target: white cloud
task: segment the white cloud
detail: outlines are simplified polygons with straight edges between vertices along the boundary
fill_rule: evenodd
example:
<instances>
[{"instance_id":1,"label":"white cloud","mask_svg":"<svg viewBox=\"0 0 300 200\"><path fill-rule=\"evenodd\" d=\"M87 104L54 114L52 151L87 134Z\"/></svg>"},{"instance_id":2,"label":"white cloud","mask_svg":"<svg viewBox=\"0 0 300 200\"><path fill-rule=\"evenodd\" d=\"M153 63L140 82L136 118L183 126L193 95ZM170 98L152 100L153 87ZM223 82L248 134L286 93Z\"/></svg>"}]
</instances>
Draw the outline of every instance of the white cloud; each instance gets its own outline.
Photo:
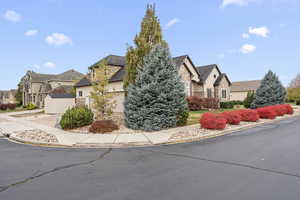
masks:
<instances>
[{"instance_id":1,"label":"white cloud","mask_svg":"<svg viewBox=\"0 0 300 200\"><path fill-rule=\"evenodd\" d=\"M263 37L267 37L270 32L268 28L265 26L263 27L256 27L258 28L249 27L249 34L251 34Z\"/></svg>"},{"instance_id":2,"label":"white cloud","mask_svg":"<svg viewBox=\"0 0 300 200\"><path fill-rule=\"evenodd\" d=\"M46 42L50 45L56 46L60 46L68 44L72 45L73 43L71 39L69 37L62 33L52 33L52 35L47 36L45 39Z\"/></svg>"},{"instance_id":3,"label":"white cloud","mask_svg":"<svg viewBox=\"0 0 300 200\"><path fill-rule=\"evenodd\" d=\"M245 6L249 4L251 2L255 0L223 0L221 6L221 8L225 8L227 6L232 5Z\"/></svg>"},{"instance_id":4,"label":"white cloud","mask_svg":"<svg viewBox=\"0 0 300 200\"><path fill-rule=\"evenodd\" d=\"M13 10L7 10L4 15L4 18L8 20L9 21L17 23L17 22L21 21L22 16L15 11Z\"/></svg>"},{"instance_id":5,"label":"white cloud","mask_svg":"<svg viewBox=\"0 0 300 200\"><path fill-rule=\"evenodd\" d=\"M245 44L241 47L240 51L244 54L246 54L254 52L256 49L257 48L253 45L249 44Z\"/></svg>"},{"instance_id":6,"label":"white cloud","mask_svg":"<svg viewBox=\"0 0 300 200\"><path fill-rule=\"evenodd\" d=\"M175 18L171 20L165 25L165 29L168 29L177 23L181 21L180 20L176 18Z\"/></svg>"},{"instance_id":7,"label":"white cloud","mask_svg":"<svg viewBox=\"0 0 300 200\"><path fill-rule=\"evenodd\" d=\"M25 32L25 35L28 36L33 36L37 35L38 31L39 30L29 30Z\"/></svg>"},{"instance_id":8,"label":"white cloud","mask_svg":"<svg viewBox=\"0 0 300 200\"><path fill-rule=\"evenodd\" d=\"M52 62L46 62L44 65L45 67L50 68L54 68L57 66Z\"/></svg>"},{"instance_id":9,"label":"white cloud","mask_svg":"<svg viewBox=\"0 0 300 200\"><path fill-rule=\"evenodd\" d=\"M246 33L243 33L242 36L242 38L246 39L250 38L250 35Z\"/></svg>"}]
</instances>

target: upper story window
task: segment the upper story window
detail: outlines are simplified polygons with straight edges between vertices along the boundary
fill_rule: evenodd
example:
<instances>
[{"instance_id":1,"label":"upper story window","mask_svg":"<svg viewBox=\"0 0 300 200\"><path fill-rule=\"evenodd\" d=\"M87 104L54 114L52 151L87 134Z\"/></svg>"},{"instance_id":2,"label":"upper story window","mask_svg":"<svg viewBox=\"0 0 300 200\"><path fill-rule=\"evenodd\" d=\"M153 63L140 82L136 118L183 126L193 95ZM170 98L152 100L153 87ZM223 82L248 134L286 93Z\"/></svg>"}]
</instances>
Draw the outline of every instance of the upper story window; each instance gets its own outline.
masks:
<instances>
[{"instance_id":1,"label":"upper story window","mask_svg":"<svg viewBox=\"0 0 300 200\"><path fill-rule=\"evenodd\" d=\"M212 98L212 89L208 88L207 91L207 96L208 98Z\"/></svg>"},{"instance_id":2,"label":"upper story window","mask_svg":"<svg viewBox=\"0 0 300 200\"><path fill-rule=\"evenodd\" d=\"M83 92L81 91L78 92L79 97L82 97L83 96Z\"/></svg>"},{"instance_id":3,"label":"upper story window","mask_svg":"<svg viewBox=\"0 0 300 200\"><path fill-rule=\"evenodd\" d=\"M218 77L216 76L218 75L214 74L214 78Z\"/></svg>"},{"instance_id":4,"label":"upper story window","mask_svg":"<svg viewBox=\"0 0 300 200\"><path fill-rule=\"evenodd\" d=\"M222 98L227 98L227 93L226 89L223 89L222 92Z\"/></svg>"}]
</instances>

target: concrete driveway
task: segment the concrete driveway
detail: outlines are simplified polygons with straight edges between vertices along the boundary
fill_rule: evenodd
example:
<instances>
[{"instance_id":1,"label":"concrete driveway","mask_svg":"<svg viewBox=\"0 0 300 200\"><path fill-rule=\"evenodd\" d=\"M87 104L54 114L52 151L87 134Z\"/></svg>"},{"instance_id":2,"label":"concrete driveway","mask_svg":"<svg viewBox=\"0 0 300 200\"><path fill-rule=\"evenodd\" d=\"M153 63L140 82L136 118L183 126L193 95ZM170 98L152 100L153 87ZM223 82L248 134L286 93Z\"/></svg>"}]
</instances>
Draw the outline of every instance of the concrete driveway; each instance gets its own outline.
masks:
<instances>
[{"instance_id":1,"label":"concrete driveway","mask_svg":"<svg viewBox=\"0 0 300 200\"><path fill-rule=\"evenodd\" d=\"M59 149L36 147L12 143L4 139L0 139L0 199L7 200L84 200L169 200L219 200L252 200L256 199L271 200L300 200L300 117L278 122L216 138L194 143L155 147L123 149Z\"/></svg>"}]
</instances>

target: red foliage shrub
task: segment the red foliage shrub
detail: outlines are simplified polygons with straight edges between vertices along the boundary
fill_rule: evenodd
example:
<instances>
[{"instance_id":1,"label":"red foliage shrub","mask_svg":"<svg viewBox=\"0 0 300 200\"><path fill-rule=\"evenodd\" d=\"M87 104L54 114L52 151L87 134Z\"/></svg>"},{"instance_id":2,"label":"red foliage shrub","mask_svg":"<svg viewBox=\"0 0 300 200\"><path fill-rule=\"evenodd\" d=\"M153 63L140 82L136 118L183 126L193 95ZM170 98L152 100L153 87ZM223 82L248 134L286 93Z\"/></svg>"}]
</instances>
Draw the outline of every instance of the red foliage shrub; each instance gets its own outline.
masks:
<instances>
[{"instance_id":1,"label":"red foliage shrub","mask_svg":"<svg viewBox=\"0 0 300 200\"><path fill-rule=\"evenodd\" d=\"M89 129L90 132L95 133L104 133L111 132L115 130L117 130L120 128L111 120L102 120L98 121L95 121L91 126Z\"/></svg>"},{"instance_id":2,"label":"red foliage shrub","mask_svg":"<svg viewBox=\"0 0 300 200\"><path fill-rule=\"evenodd\" d=\"M211 129L215 129L220 130L225 128L227 120L225 119L223 115L220 114L206 113L204 114L203 114L200 120L200 123L202 128Z\"/></svg>"},{"instance_id":3,"label":"red foliage shrub","mask_svg":"<svg viewBox=\"0 0 300 200\"><path fill-rule=\"evenodd\" d=\"M255 110L245 109L241 109L243 110L239 110L235 111L235 112L239 113L241 117L241 121L251 122L255 122L259 120L260 119L257 111Z\"/></svg>"},{"instance_id":4,"label":"red foliage shrub","mask_svg":"<svg viewBox=\"0 0 300 200\"><path fill-rule=\"evenodd\" d=\"M0 104L0 110L4 111L8 109L7 104Z\"/></svg>"},{"instance_id":5,"label":"red foliage shrub","mask_svg":"<svg viewBox=\"0 0 300 200\"><path fill-rule=\"evenodd\" d=\"M286 115L287 114L291 115L294 114L294 112L293 107L289 104L285 104L282 106L285 106L287 111Z\"/></svg>"},{"instance_id":6,"label":"red foliage shrub","mask_svg":"<svg viewBox=\"0 0 300 200\"><path fill-rule=\"evenodd\" d=\"M258 113L260 118L265 119L275 119L277 115L277 114L274 109L273 107L267 106L269 107L264 107L256 109L256 110Z\"/></svg>"},{"instance_id":7,"label":"red foliage shrub","mask_svg":"<svg viewBox=\"0 0 300 200\"><path fill-rule=\"evenodd\" d=\"M8 109L13 110L16 108L16 104L8 103L7 106Z\"/></svg>"},{"instance_id":8,"label":"red foliage shrub","mask_svg":"<svg viewBox=\"0 0 300 200\"><path fill-rule=\"evenodd\" d=\"M196 96L191 96L187 98L188 106L190 111L198 111L202 109L203 109L202 104L202 99Z\"/></svg>"},{"instance_id":9,"label":"red foliage shrub","mask_svg":"<svg viewBox=\"0 0 300 200\"><path fill-rule=\"evenodd\" d=\"M235 125L239 125L241 120L241 117L239 113L233 111L231 112L223 112L222 114L226 119L228 124Z\"/></svg>"},{"instance_id":10,"label":"red foliage shrub","mask_svg":"<svg viewBox=\"0 0 300 200\"><path fill-rule=\"evenodd\" d=\"M219 100L216 98L202 98L195 96L191 96L187 98L188 105L190 110L193 111L198 111L204 109L218 109L219 107Z\"/></svg>"},{"instance_id":11,"label":"red foliage shrub","mask_svg":"<svg viewBox=\"0 0 300 200\"><path fill-rule=\"evenodd\" d=\"M276 112L277 116L284 116L288 112L285 106L281 105L275 105L273 106L268 106L270 107Z\"/></svg>"}]
</instances>

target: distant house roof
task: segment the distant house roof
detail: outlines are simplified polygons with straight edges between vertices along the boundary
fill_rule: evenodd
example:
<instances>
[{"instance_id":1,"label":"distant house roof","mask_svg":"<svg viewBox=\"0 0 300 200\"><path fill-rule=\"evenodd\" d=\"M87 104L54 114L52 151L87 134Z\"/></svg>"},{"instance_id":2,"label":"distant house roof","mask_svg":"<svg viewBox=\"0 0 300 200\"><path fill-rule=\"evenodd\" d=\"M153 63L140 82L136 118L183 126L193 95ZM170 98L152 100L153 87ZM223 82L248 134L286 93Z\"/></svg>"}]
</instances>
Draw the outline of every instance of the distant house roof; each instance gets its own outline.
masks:
<instances>
[{"instance_id":1,"label":"distant house roof","mask_svg":"<svg viewBox=\"0 0 300 200\"><path fill-rule=\"evenodd\" d=\"M62 85L60 86L55 88L50 92L53 93L72 93L73 87L74 86L68 85Z\"/></svg>"},{"instance_id":2,"label":"distant house roof","mask_svg":"<svg viewBox=\"0 0 300 200\"><path fill-rule=\"evenodd\" d=\"M30 76L31 77L31 81L43 82L52 81L72 81L77 80L83 77L84 76L83 74L72 69L60 74L43 74L37 73L33 71L29 71L27 72Z\"/></svg>"},{"instance_id":3,"label":"distant house roof","mask_svg":"<svg viewBox=\"0 0 300 200\"><path fill-rule=\"evenodd\" d=\"M200 66L196 67L196 68L200 75L201 81L205 82L214 68L216 68L219 72L221 75L221 72L216 64L212 64L210 65Z\"/></svg>"},{"instance_id":4,"label":"distant house roof","mask_svg":"<svg viewBox=\"0 0 300 200\"><path fill-rule=\"evenodd\" d=\"M96 67L99 67L100 62L105 58L109 66L119 66L121 67L115 74L114 73L110 79L110 82L114 82L123 81L123 79L125 75L125 67L126 69L125 63L126 65L125 57L123 56L110 55L102 59L96 63L89 67L89 69ZM80 80L76 85L75 83L75 87L80 87L91 86L91 82L90 82L89 78L85 77ZM176 66L180 67L184 61L184 60L189 56L186 55L182 56L174 57L173 60Z\"/></svg>"},{"instance_id":5,"label":"distant house roof","mask_svg":"<svg viewBox=\"0 0 300 200\"><path fill-rule=\"evenodd\" d=\"M75 95L67 93L51 93L48 95L52 98L75 98Z\"/></svg>"},{"instance_id":6,"label":"distant house roof","mask_svg":"<svg viewBox=\"0 0 300 200\"><path fill-rule=\"evenodd\" d=\"M214 84L214 86L219 86L223 78L226 78L229 84L229 85L233 85L232 84L229 79L227 75L224 73L222 73L217 79Z\"/></svg>"},{"instance_id":7,"label":"distant house roof","mask_svg":"<svg viewBox=\"0 0 300 200\"><path fill-rule=\"evenodd\" d=\"M259 87L261 83L261 80L250 80L252 81L247 81L233 82L231 86L231 91L233 92L252 91L256 91Z\"/></svg>"},{"instance_id":8,"label":"distant house roof","mask_svg":"<svg viewBox=\"0 0 300 200\"><path fill-rule=\"evenodd\" d=\"M75 84L75 87L82 87L91 86L92 85L90 80L86 77L83 78Z\"/></svg>"},{"instance_id":9,"label":"distant house roof","mask_svg":"<svg viewBox=\"0 0 300 200\"><path fill-rule=\"evenodd\" d=\"M4 98L9 98L10 95L15 96L17 92L17 90L14 89L10 90L0 91L0 98L6 97Z\"/></svg>"}]
</instances>

